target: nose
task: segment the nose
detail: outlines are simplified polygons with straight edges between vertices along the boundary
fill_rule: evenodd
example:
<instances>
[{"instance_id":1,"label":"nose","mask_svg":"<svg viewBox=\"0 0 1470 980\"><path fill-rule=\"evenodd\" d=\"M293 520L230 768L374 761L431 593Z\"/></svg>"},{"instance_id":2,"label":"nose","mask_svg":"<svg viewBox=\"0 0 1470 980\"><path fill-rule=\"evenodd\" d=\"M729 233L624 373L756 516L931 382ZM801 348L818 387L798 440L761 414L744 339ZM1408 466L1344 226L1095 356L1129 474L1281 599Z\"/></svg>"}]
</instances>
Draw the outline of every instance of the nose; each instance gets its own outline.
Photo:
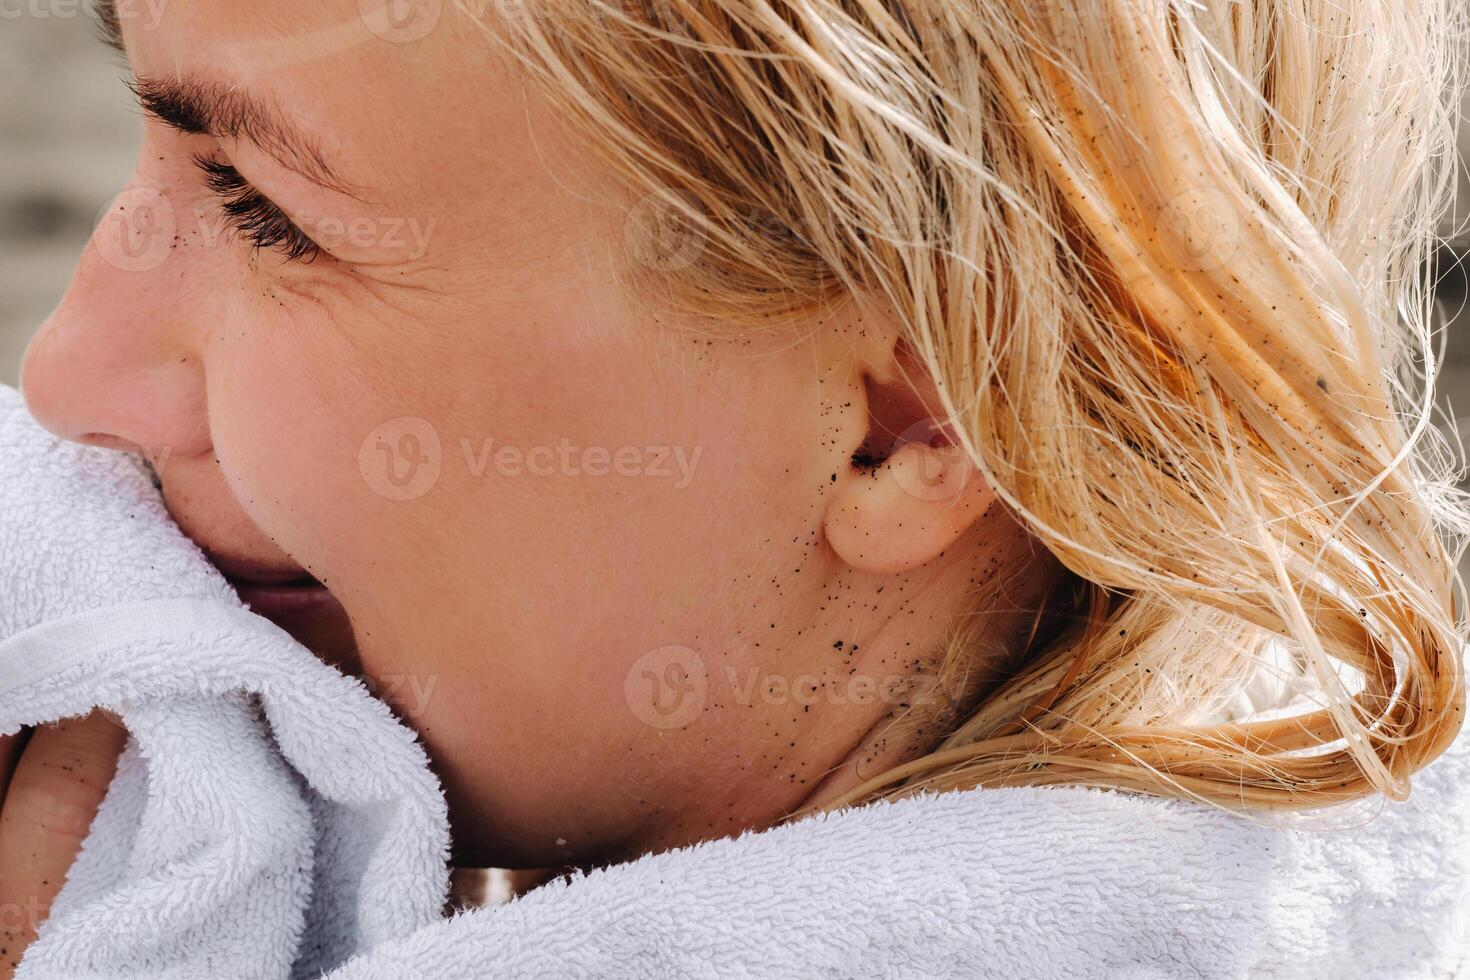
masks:
<instances>
[{"instance_id":1,"label":"nose","mask_svg":"<svg viewBox=\"0 0 1470 980\"><path fill-rule=\"evenodd\" d=\"M179 244L170 203L161 193L133 184L117 198L94 230L62 301L29 343L21 366L21 390L32 413L42 425L62 438L84 443L178 457L201 454L210 449L202 358L189 329L192 315L201 313L197 283L198 263Z\"/></svg>"}]
</instances>

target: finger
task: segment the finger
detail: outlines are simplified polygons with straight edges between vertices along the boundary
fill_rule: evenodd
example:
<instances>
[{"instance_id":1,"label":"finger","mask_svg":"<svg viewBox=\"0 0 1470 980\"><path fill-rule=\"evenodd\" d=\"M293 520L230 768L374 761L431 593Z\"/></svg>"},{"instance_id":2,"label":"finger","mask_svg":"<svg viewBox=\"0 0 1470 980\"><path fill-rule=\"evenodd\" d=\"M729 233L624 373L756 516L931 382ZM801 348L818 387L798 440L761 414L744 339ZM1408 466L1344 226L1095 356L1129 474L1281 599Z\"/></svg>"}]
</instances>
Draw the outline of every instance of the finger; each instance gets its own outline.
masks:
<instances>
[{"instance_id":1,"label":"finger","mask_svg":"<svg viewBox=\"0 0 1470 980\"><path fill-rule=\"evenodd\" d=\"M128 734L107 715L96 713L35 729L15 765L0 814L0 948L0 971L8 961L18 962L25 947L35 938L97 813L116 768L116 761Z\"/></svg>"}]
</instances>

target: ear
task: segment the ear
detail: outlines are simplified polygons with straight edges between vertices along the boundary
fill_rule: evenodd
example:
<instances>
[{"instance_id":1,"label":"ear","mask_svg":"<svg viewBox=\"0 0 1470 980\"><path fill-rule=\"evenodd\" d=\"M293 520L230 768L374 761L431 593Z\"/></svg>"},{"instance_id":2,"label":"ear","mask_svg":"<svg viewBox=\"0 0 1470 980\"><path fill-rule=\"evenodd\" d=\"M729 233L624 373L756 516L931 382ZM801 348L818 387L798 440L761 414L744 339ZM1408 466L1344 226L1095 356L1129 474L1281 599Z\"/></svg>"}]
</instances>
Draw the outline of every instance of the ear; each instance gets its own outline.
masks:
<instances>
[{"instance_id":1,"label":"ear","mask_svg":"<svg viewBox=\"0 0 1470 980\"><path fill-rule=\"evenodd\" d=\"M926 564L944 552L993 505L997 497L963 448L951 438L949 427L937 418L939 395L927 371L909 352L902 340L879 355L881 361L863 366L868 422L867 433L827 499L823 528L829 545L846 564L863 572L896 573ZM859 356L877 354L871 347Z\"/></svg>"}]
</instances>

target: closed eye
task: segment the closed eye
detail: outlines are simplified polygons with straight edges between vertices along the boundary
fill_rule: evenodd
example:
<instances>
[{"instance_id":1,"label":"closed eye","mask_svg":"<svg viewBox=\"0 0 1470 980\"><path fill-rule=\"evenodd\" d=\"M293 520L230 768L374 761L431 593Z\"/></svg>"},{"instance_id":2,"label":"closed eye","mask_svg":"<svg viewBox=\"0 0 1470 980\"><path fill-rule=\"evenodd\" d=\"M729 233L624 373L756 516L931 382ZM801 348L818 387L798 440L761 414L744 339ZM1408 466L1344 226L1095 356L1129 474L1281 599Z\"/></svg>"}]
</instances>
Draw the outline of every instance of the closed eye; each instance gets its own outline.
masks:
<instances>
[{"instance_id":1,"label":"closed eye","mask_svg":"<svg viewBox=\"0 0 1470 980\"><path fill-rule=\"evenodd\" d=\"M321 247L278 207L245 179L233 165L205 155L196 155L193 161L202 173L206 186L221 199L220 210L229 226L255 248L275 251L289 261L312 262L322 254Z\"/></svg>"}]
</instances>

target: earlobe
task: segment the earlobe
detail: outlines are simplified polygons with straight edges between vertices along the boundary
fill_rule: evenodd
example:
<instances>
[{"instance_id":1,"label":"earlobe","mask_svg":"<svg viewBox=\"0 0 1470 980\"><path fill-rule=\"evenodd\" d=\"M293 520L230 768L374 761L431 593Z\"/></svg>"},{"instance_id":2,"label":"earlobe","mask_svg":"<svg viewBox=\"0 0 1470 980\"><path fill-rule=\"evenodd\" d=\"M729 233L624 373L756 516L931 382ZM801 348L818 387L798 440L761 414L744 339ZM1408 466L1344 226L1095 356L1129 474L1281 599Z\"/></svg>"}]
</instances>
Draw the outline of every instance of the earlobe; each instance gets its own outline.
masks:
<instances>
[{"instance_id":1,"label":"earlobe","mask_svg":"<svg viewBox=\"0 0 1470 980\"><path fill-rule=\"evenodd\" d=\"M861 443L853 447L852 463L838 477L825 503L824 522L825 537L837 556L852 569L886 575L915 568L934 560L957 541L998 500L996 495L946 423L933 369L918 356L897 330L868 330L863 335L868 345L858 351L867 426Z\"/></svg>"},{"instance_id":2,"label":"earlobe","mask_svg":"<svg viewBox=\"0 0 1470 980\"><path fill-rule=\"evenodd\" d=\"M977 521L996 500L996 494L962 448L951 445L935 446L926 441L903 442L875 469L851 467L840 478L827 505L823 524L829 545L846 564L861 571L890 574L918 567L936 558Z\"/></svg>"}]
</instances>

